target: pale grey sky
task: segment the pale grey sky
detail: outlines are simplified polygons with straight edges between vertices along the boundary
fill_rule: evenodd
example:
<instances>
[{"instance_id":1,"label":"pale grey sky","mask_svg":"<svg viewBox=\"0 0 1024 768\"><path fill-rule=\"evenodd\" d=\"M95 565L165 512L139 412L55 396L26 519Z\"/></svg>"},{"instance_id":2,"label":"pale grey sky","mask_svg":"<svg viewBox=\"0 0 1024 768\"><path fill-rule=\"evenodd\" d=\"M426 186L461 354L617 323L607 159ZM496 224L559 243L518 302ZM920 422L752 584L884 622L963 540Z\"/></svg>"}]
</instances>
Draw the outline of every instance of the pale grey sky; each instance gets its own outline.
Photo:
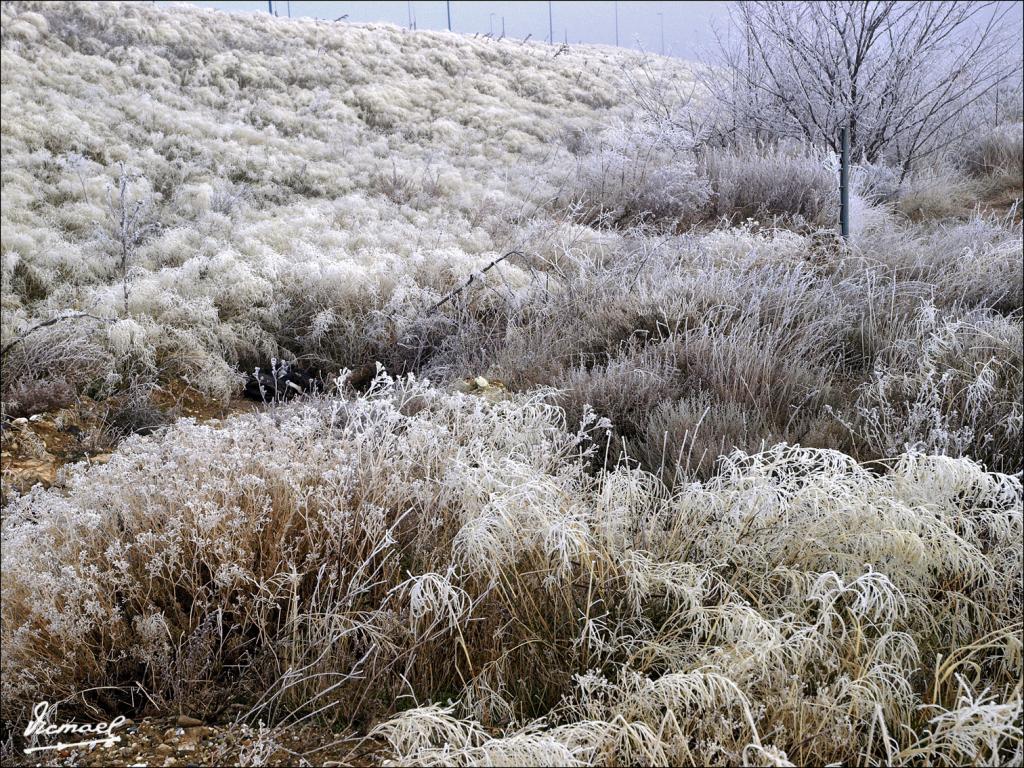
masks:
<instances>
[{"instance_id":1,"label":"pale grey sky","mask_svg":"<svg viewBox=\"0 0 1024 768\"><path fill-rule=\"evenodd\" d=\"M685 58L699 58L700 49L712 40L712 23L722 24L728 3L715 0L695 0L688 2L665 0L618 0L618 38L621 46L662 52L662 27L664 27L664 53ZM547 40L549 32L549 3L545 0L451 0L452 29L456 32L501 34L503 20L506 36L522 39L530 33L533 40ZM348 21L361 22L385 21L407 27L411 12L419 29L447 29L446 0L382 0L378 1L290 0L291 17L314 17L332 20L348 13ZM615 1L611 0L552 0L551 17L555 41L615 44ZM204 0L191 4L239 12L267 12L268 0ZM278 16L288 16L288 0L273 0Z\"/></svg>"}]
</instances>

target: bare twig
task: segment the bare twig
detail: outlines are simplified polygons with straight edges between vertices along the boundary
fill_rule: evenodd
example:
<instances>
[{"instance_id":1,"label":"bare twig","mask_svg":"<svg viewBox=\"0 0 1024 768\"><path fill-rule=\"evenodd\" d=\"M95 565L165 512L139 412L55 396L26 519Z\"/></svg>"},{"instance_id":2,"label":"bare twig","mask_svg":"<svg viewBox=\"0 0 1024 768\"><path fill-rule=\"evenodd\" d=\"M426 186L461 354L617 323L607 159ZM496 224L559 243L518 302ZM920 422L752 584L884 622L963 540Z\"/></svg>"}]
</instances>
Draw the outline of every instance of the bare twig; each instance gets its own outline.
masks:
<instances>
[{"instance_id":1,"label":"bare twig","mask_svg":"<svg viewBox=\"0 0 1024 768\"><path fill-rule=\"evenodd\" d=\"M453 299L460 293L471 285L476 277L476 273L469 277L465 283L452 291L433 305L427 310L426 314L431 314L443 305ZM480 271L481 275L485 273L512 255L526 256L522 251L514 250L506 253L493 261Z\"/></svg>"},{"instance_id":2,"label":"bare twig","mask_svg":"<svg viewBox=\"0 0 1024 768\"><path fill-rule=\"evenodd\" d=\"M62 321L82 319L91 319L100 322L112 323L116 320L113 318L105 318L86 313L77 313L70 315L61 315L39 323L9 342L0 349L0 357L3 357L12 348L34 332Z\"/></svg>"}]
</instances>

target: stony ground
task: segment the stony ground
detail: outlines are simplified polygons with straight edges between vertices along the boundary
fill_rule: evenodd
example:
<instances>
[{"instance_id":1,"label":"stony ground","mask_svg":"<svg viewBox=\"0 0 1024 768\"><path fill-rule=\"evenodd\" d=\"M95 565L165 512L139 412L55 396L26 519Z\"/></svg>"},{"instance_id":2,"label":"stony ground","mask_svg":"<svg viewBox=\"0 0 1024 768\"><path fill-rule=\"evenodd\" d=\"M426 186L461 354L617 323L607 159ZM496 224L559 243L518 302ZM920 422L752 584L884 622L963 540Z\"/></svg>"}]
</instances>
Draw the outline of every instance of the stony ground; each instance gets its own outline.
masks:
<instances>
[{"instance_id":1,"label":"stony ground","mask_svg":"<svg viewBox=\"0 0 1024 768\"><path fill-rule=\"evenodd\" d=\"M9 766L197 766L257 765L278 766L301 765L338 766L379 765L382 757L381 744L314 726L297 726L271 729L235 724L207 724L188 716L167 716L128 721L119 731L121 741L109 747L73 748L24 754L19 750L4 755L3 764Z\"/></svg>"},{"instance_id":2,"label":"stony ground","mask_svg":"<svg viewBox=\"0 0 1024 768\"><path fill-rule=\"evenodd\" d=\"M12 492L24 493L38 483L47 488L57 481L58 470L64 465L78 462L105 463L120 437L113 434L105 421L109 407L84 396L75 403L59 409L15 417L4 417L0 423L0 475L2 479L0 504L6 504ZM235 399L226 404L211 401L192 391L183 389L176 392L163 392L158 395L159 405L168 418L190 417L205 421L248 411L261 407L258 403L242 399Z\"/></svg>"}]
</instances>

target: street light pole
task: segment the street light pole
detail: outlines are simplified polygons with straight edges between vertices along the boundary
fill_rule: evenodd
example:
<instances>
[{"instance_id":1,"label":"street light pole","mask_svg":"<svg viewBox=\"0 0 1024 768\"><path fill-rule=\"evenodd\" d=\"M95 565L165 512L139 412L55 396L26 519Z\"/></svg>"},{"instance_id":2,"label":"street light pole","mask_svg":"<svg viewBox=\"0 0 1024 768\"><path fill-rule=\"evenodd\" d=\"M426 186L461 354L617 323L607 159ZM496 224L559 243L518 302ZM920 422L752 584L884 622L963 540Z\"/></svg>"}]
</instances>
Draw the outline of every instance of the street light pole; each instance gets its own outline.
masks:
<instances>
[{"instance_id":1,"label":"street light pole","mask_svg":"<svg viewBox=\"0 0 1024 768\"><path fill-rule=\"evenodd\" d=\"M552 0L548 0L549 20L549 43L553 45L553 38L552 5Z\"/></svg>"},{"instance_id":2,"label":"street light pole","mask_svg":"<svg viewBox=\"0 0 1024 768\"><path fill-rule=\"evenodd\" d=\"M452 31L451 14L451 5L450 0L446 0L447 20L448 27L448 31Z\"/></svg>"}]
</instances>

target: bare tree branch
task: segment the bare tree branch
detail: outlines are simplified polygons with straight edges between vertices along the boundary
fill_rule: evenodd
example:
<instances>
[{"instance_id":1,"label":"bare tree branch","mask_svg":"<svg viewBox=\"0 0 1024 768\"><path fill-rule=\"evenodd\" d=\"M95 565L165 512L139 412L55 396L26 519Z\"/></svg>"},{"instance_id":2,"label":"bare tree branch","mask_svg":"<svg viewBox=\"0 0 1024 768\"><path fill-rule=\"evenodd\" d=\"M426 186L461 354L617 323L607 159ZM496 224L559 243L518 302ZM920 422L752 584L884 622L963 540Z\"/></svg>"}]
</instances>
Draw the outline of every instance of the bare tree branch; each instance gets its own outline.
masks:
<instances>
[{"instance_id":1,"label":"bare tree branch","mask_svg":"<svg viewBox=\"0 0 1024 768\"><path fill-rule=\"evenodd\" d=\"M743 0L734 4L730 12L731 36L717 35L721 66L708 70L706 83L727 111L719 130L735 142L745 133L757 140L795 136L836 149L840 128L849 126L854 153L870 162L890 159L909 169L915 160L944 149L963 135L964 111L1004 83L1020 77L1022 65L1009 4L971 0L900 2L893 0L830 0L826 2Z\"/></svg>"},{"instance_id":2,"label":"bare tree branch","mask_svg":"<svg viewBox=\"0 0 1024 768\"><path fill-rule=\"evenodd\" d=\"M431 314L445 304L453 299L460 293L471 285L476 278L476 274L471 274L464 284L455 289L433 305L427 310L426 314ZM484 274L501 262L513 255L526 256L522 251L514 250L506 253L500 257L494 260L481 270L479 274Z\"/></svg>"},{"instance_id":3,"label":"bare tree branch","mask_svg":"<svg viewBox=\"0 0 1024 768\"><path fill-rule=\"evenodd\" d=\"M75 313L68 315L61 315L39 323L32 327L9 342L0 349L0 359L4 356L16 345L24 341L28 336L37 331L60 322L67 321L85 319L90 319L98 322L109 323L115 322L115 318L107 318L101 317L87 313Z\"/></svg>"}]
</instances>

